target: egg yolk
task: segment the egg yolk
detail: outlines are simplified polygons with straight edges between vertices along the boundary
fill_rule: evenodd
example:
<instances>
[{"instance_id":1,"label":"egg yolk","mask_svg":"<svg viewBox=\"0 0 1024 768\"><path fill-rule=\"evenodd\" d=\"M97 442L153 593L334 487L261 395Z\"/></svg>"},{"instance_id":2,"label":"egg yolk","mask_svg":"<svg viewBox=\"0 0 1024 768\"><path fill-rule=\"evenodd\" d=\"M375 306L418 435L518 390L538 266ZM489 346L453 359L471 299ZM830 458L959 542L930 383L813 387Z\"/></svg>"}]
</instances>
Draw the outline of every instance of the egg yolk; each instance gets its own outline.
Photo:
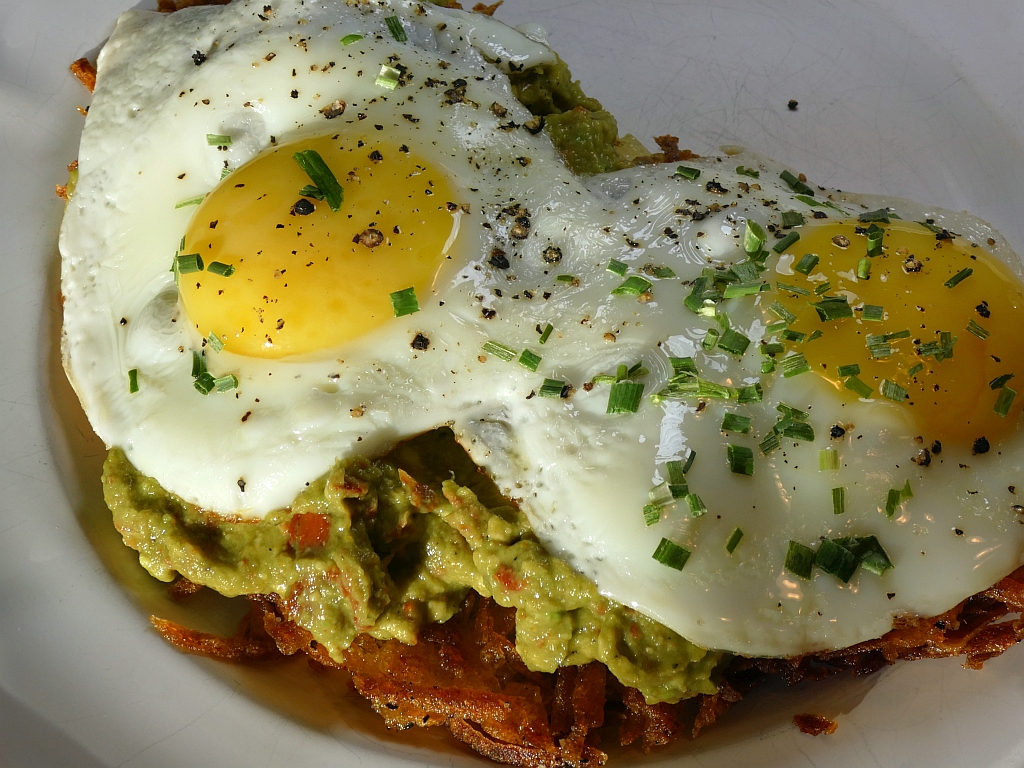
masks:
<instances>
[{"instance_id":1,"label":"egg yolk","mask_svg":"<svg viewBox=\"0 0 1024 768\"><path fill-rule=\"evenodd\" d=\"M983 436L990 442L1016 426L1024 398L1015 398L1004 417L995 411L1002 389L1024 381L1024 290L1018 277L985 250L956 235L920 224L893 219L872 225L855 221L807 225L798 229L800 237L779 261L793 268L793 274L779 274L784 285L771 297L797 318L781 336L787 347L804 354L812 370L833 384L845 399L856 400L860 383L873 390L869 397L890 399L911 410L922 437L971 444ZM845 295L854 317L822 319L815 304Z\"/></svg>"},{"instance_id":2,"label":"egg yolk","mask_svg":"<svg viewBox=\"0 0 1024 768\"><path fill-rule=\"evenodd\" d=\"M456 196L448 177L399 143L375 136L340 134L309 139L271 149L225 177L197 208L185 235L182 254L199 254L205 269L179 274L179 289L186 314L202 336L215 335L228 351L253 357L276 358L330 349L369 332L396 315L390 294L413 287L422 302L455 235ZM339 210L333 210L294 155L307 150L316 151L344 190Z\"/></svg>"}]
</instances>

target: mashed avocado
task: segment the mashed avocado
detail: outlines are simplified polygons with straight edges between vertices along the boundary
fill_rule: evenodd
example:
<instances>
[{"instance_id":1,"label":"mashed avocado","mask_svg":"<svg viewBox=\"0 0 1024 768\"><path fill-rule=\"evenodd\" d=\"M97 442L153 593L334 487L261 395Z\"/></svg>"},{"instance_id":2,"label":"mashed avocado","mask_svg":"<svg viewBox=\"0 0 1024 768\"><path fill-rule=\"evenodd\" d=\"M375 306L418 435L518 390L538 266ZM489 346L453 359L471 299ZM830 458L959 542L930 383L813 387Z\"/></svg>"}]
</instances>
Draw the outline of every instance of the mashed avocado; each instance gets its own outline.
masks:
<instances>
[{"instance_id":1,"label":"mashed avocado","mask_svg":"<svg viewBox=\"0 0 1024 768\"><path fill-rule=\"evenodd\" d=\"M110 453L104 467L104 495L126 544L139 552L140 562L154 577L169 582L179 573L226 596L275 593L284 599L291 619L307 629L338 661L358 633L415 644L420 626L452 617L470 588L516 611L516 648L530 670L553 672L560 666L602 661L622 684L639 689L650 703L676 700L717 690L710 677L724 655L697 647L666 627L601 596L594 584L542 549L520 510L508 505L485 506L472 488L451 479L419 483L402 466L421 469L420 454L436 456L451 433L437 432L381 461L353 458L341 461L325 476L312 483L290 506L259 521L234 521L209 513L163 490L154 480L139 473L116 447ZM483 496L497 496L482 474L467 477Z\"/></svg>"}]
</instances>

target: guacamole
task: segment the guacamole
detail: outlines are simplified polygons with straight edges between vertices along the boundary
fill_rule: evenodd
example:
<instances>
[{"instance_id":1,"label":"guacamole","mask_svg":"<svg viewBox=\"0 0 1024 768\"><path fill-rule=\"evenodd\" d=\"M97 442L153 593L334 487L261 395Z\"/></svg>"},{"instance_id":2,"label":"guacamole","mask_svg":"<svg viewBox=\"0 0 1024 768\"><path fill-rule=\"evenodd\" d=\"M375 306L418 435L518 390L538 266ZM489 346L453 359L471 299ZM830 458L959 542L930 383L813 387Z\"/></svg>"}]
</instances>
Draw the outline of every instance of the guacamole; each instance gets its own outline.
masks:
<instances>
[{"instance_id":1,"label":"guacamole","mask_svg":"<svg viewBox=\"0 0 1024 768\"><path fill-rule=\"evenodd\" d=\"M470 589L516 611L516 648L530 670L552 672L561 666L600 661L625 685L639 689L650 704L717 691L711 676L725 655L697 647L666 627L599 594L597 587L561 560L546 553L533 534L522 512L512 505L485 505L473 489L452 479L415 478L401 466L420 467L419 455L452 454L450 432L438 431L383 460L345 459L303 491L288 509L279 510L258 521L229 520L189 504L137 471L118 448L111 450L104 467L104 495L126 544L139 552L140 562L154 577L169 582L179 574L228 596L274 593L283 598L290 618L303 627L339 661L358 633L415 644L419 627L451 618ZM473 480L484 498L498 496L478 472Z\"/></svg>"}]
</instances>

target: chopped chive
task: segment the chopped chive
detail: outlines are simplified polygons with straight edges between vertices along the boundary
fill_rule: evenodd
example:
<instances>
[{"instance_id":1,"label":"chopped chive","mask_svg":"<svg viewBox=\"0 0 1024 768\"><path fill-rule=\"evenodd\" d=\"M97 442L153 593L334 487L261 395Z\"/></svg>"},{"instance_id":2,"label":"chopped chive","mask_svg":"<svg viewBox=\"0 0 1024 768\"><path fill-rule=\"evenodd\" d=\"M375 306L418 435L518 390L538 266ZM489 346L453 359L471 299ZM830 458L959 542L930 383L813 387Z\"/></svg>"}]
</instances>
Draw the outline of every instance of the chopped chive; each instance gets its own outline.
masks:
<instances>
[{"instance_id":1,"label":"chopped chive","mask_svg":"<svg viewBox=\"0 0 1024 768\"><path fill-rule=\"evenodd\" d=\"M203 271L204 267L204 263L202 257L197 253L191 254L184 254L176 256L174 265L175 271L179 274L186 274Z\"/></svg>"},{"instance_id":2,"label":"chopped chive","mask_svg":"<svg viewBox=\"0 0 1024 768\"><path fill-rule=\"evenodd\" d=\"M909 330L905 329L900 331L886 333L879 336L872 334L867 337L869 345L873 341L885 341L887 342L907 338L909 338L911 334Z\"/></svg>"},{"instance_id":3,"label":"chopped chive","mask_svg":"<svg viewBox=\"0 0 1024 768\"><path fill-rule=\"evenodd\" d=\"M687 373L697 374L697 368L694 359L691 357L678 358L680 357L669 357L669 361L673 369L673 373L677 375Z\"/></svg>"},{"instance_id":4,"label":"chopped chive","mask_svg":"<svg viewBox=\"0 0 1024 768\"><path fill-rule=\"evenodd\" d=\"M867 257L877 257L883 253L882 242L885 230L874 224L866 230L867 244Z\"/></svg>"},{"instance_id":5,"label":"chopped chive","mask_svg":"<svg viewBox=\"0 0 1024 768\"><path fill-rule=\"evenodd\" d=\"M398 86L401 72L397 69L387 65L381 65L380 71L375 80L375 85L390 90L395 90Z\"/></svg>"},{"instance_id":6,"label":"chopped chive","mask_svg":"<svg viewBox=\"0 0 1024 768\"><path fill-rule=\"evenodd\" d=\"M775 450L781 447L781 440L779 435L774 432L770 432L764 439L759 442L758 446L760 451L763 456L767 456Z\"/></svg>"},{"instance_id":7,"label":"chopped chive","mask_svg":"<svg viewBox=\"0 0 1024 768\"><path fill-rule=\"evenodd\" d=\"M758 281L754 282L750 282L734 283L726 286L723 295L725 299L745 296L756 295L764 291L770 290L770 284L763 282Z\"/></svg>"},{"instance_id":8,"label":"chopped chive","mask_svg":"<svg viewBox=\"0 0 1024 768\"><path fill-rule=\"evenodd\" d=\"M138 368L133 368L128 371L128 383L129 393L132 394L139 392L138 373Z\"/></svg>"},{"instance_id":9,"label":"chopped chive","mask_svg":"<svg viewBox=\"0 0 1024 768\"><path fill-rule=\"evenodd\" d=\"M861 370L859 364L842 365L837 367L837 374L839 377L854 376L860 374Z\"/></svg>"},{"instance_id":10,"label":"chopped chive","mask_svg":"<svg viewBox=\"0 0 1024 768\"><path fill-rule=\"evenodd\" d=\"M892 346L888 341L877 341L876 342L868 344L868 350L873 359L881 359L891 357L894 353Z\"/></svg>"},{"instance_id":11,"label":"chopped chive","mask_svg":"<svg viewBox=\"0 0 1024 768\"><path fill-rule=\"evenodd\" d=\"M732 554L740 542L744 535L741 529L738 527L734 529L727 541L725 546L727 553Z\"/></svg>"},{"instance_id":12,"label":"chopped chive","mask_svg":"<svg viewBox=\"0 0 1024 768\"><path fill-rule=\"evenodd\" d=\"M773 246L772 250L776 253L781 254L800 239L799 233L795 231L790 231L786 236L781 239Z\"/></svg>"},{"instance_id":13,"label":"chopped chive","mask_svg":"<svg viewBox=\"0 0 1024 768\"><path fill-rule=\"evenodd\" d=\"M746 223L744 239L744 249L747 254L755 254L759 253L767 238L766 233L759 223L747 218Z\"/></svg>"},{"instance_id":14,"label":"chopped chive","mask_svg":"<svg viewBox=\"0 0 1024 768\"><path fill-rule=\"evenodd\" d=\"M228 374L214 379L214 387L217 392L225 392L237 388L238 384L238 378L233 374Z\"/></svg>"},{"instance_id":15,"label":"chopped chive","mask_svg":"<svg viewBox=\"0 0 1024 768\"><path fill-rule=\"evenodd\" d=\"M880 576L887 570L893 568L894 566L875 536L853 537L834 539L835 543L851 552L859 561L862 568Z\"/></svg>"},{"instance_id":16,"label":"chopped chive","mask_svg":"<svg viewBox=\"0 0 1024 768\"><path fill-rule=\"evenodd\" d=\"M785 347L783 344L776 342L764 343L760 346L761 355L772 356L783 353L785 351ZM785 329L784 323L780 331Z\"/></svg>"},{"instance_id":17,"label":"chopped chive","mask_svg":"<svg viewBox=\"0 0 1024 768\"><path fill-rule=\"evenodd\" d=\"M635 275L630 277L618 287L611 291L611 295L627 295L638 296L651 288L652 284L647 280L641 277Z\"/></svg>"},{"instance_id":18,"label":"chopped chive","mask_svg":"<svg viewBox=\"0 0 1024 768\"><path fill-rule=\"evenodd\" d=\"M990 336L990 332L988 330L981 326L972 319L970 319L967 328L968 331L980 339L985 340Z\"/></svg>"},{"instance_id":19,"label":"chopped chive","mask_svg":"<svg viewBox=\"0 0 1024 768\"><path fill-rule=\"evenodd\" d=\"M809 412L803 411L784 403L777 404L775 409L784 417L788 417L797 421L806 421L809 417Z\"/></svg>"},{"instance_id":20,"label":"chopped chive","mask_svg":"<svg viewBox=\"0 0 1024 768\"><path fill-rule=\"evenodd\" d=\"M806 341L808 342L813 341L823 336L823 331L816 329L807 337Z\"/></svg>"},{"instance_id":21,"label":"chopped chive","mask_svg":"<svg viewBox=\"0 0 1024 768\"><path fill-rule=\"evenodd\" d=\"M832 286L830 282L826 280L826 282L818 286L814 290L814 294L819 296L828 293Z\"/></svg>"},{"instance_id":22,"label":"chopped chive","mask_svg":"<svg viewBox=\"0 0 1024 768\"><path fill-rule=\"evenodd\" d=\"M782 214L782 224L783 228L791 228L793 227L802 226L805 222L803 214L797 211L784 211Z\"/></svg>"},{"instance_id":23,"label":"chopped chive","mask_svg":"<svg viewBox=\"0 0 1024 768\"><path fill-rule=\"evenodd\" d=\"M324 196L332 211L338 211L344 198L343 190L334 174L316 150L308 149L294 153L293 158Z\"/></svg>"},{"instance_id":24,"label":"chopped chive","mask_svg":"<svg viewBox=\"0 0 1024 768\"><path fill-rule=\"evenodd\" d=\"M844 514L846 510L846 491L845 487L837 487L831 489L832 502L833 506L833 513L836 515Z\"/></svg>"},{"instance_id":25,"label":"chopped chive","mask_svg":"<svg viewBox=\"0 0 1024 768\"><path fill-rule=\"evenodd\" d=\"M989 382L990 388L994 390L1004 387L1010 379L1014 378L1015 374L1014 373L1000 375Z\"/></svg>"},{"instance_id":26,"label":"chopped chive","mask_svg":"<svg viewBox=\"0 0 1024 768\"><path fill-rule=\"evenodd\" d=\"M813 442L815 434L812 426L804 422L798 421L791 419L781 419L773 428L774 433L787 438L797 441L804 441Z\"/></svg>"},{"instance_id":27,"label":"chopped chive","mask_svg":"<svg viewBox=\"0 0 1024 768\"><path fill-rule=\"evenodd\" d=\"M192 377L196 378L206 372L205 357L199 353L193 350L192 355Z\"/></svg>"},{"instance_id":28,"label":"chopped chive","mask_svg":"<svg viewBox=\"0 0 1024 768\"><path fill-rule=\"evenodd\" d=\"M907 372L908 377L912 378L918 373L924 369L924 364L918 363L911 367Z\"/></svg>"},{"instance_id":29,"label":"chopped chive","mask_svg":"<svg viewBox=\"0 0 1024 768\"><path fill-rule=\"evenodd\" d=\"M207 142L209 146L229 146L232 144L232 140L229 135L215 134L206 134Z\"/></svg>"},{"instance_id":30,"label":"chopped chive","mask_svg":"<svg viewBox=\"0 0 1024 768\"><path fill-rule=\"evenodd\" d=\"M688 473L692 466L695 460L697 454L695 450L690 450L685 461L682 465L681 471L682 471L684 475Z\"/></svg>"},{"instance_id":31,"label":"chopped chive","mask_svg":"<svg viewBox=\"0 0 1024 768\"><path fill-rule=\"evenodd\" d=\"M763 398L763 390L759 382L754 384L740 387L736 390L736 396L737 402L741 404L762 402Z\"/></svg>"},{"instance_id":32,"label":"chopped chive","mask_svg":"<svg viewBox=\"0 0 1024 768\"><path fill-rule=\"evenodd\" d=\"M778 301L777 301L772 303L768 308L787 324L790 324L796 321L797 317Z\"/></svg>"},{"instance_id":33,"label":"chopped chive","mask_svg":"<svg viewBox=\"0 0 1024 768\"><path fill-rule=\"evenodd\" d=\"M206 268L208 272L225 277L229 277L235 273L236 269L234 265L224 263L215 261L209 264Z\"/></svg>"},{"instance_id":34,"label":"chopped chive","mask_svg":"<svg viewBox=\"0 0 1024 768\"><path fill-rule=\"evenodd\" d=\"M785 292L797 294L803 296L809 296L811 295L809 290L781 281L777 281L777 289L781 292ZM794 320L796 319L794 315Z\"/></svg>"},{"instance_id":35,"label":"chopped chive","mask_svg":"<svg viewBox=\"0 0 1024 768\"><path fill-rule=\"evenodd\" d=\"M784 377L788 378L808 372L811 370L810 366L807 362L805 356L801 353L795 353L782 359L780 364Z\"/></svg>"},{"instance_id":36,"label":"chopped chive","mask_svg":"<svg viewBox=\"0 0 1024 768\"><path fill-rule=\"evenodd\" d=\"M731 444L727 444L727 456L731 472L748 476L752 476L754 472L753 454L752 450L748 447Z\"/></svg>"},{"instance_id":37,"label":"chopped chive","mask_svg":"<svg viewBox=\"0 0 1024 768\"><path fill-rule=\"evenodd\" d=\"M973 274L973 269L968 267L963 269L944 283L946 287L951 289Z\"/></svg>"},{"instance_id":38,"label":"chopped chive","mask_svg":"<svg viewBox=\"0 0 1024 768\"><path fill-rule=\"evenodd\" d=\"M686 486L685 472L682 461L677 460L673 460L666 463L666 469L668 476L668 481L670 489L674 487L682 486Z\"/></svg>"},{"instance_id":39,"label":"chopped chive","mask_svg":"<svg viewBox=\"0 0 1024 768\"><path fill-rule=\"evenodd\" d=\"M766 326L766 334L769 335L777 333L787 328L787 323L781 320L770 323ZM768 344L764 346L770 347L775 346L772 344ZM765 352L765 354L773 354L770 352ZM777 351L782 351L781 349Z\"/></svg>"},{"instance_id":40,"label":"chopped chive","mask_svg":"<svg viewBox=\"0 0 1024 768\"><path fill-rule=\"evenodd\" d=\"M815 193L812 188L788 170L783 170L779 177L795 192L813 197Z\"/></svg>"},{"instance_id":41,"label":"chopped chive","mask_svg":"<svg viewBox=\"0 0 1024 768\"><path fill-rule=\"evenodd\" d=\"M713 349L718 343L720 336L718 329L711 328L706 333L702 341L702 348L709 351Z\"/></svg>"},{"instance_id":42,"label":"chopped chive","mask_svg":"<svg viewBox=\"0 0 1024 768\"><path fill-rule=\"evenodd\" d=\"M578 278L572 275L563 274L556 276L556 282L573 283L577 282Z\"/></svg>"},{"instance_id":43,"label":"chopped chive","mask_svg":"<svg viewBox=\"0 0 1024 768\"><path fill-rule=\"evenodd\" d=\"M653 268L653 275L659 279L668 279L675 278L677 275L672 269L666 266L657 266Z\"/></svg>"},{"instance_id":44,"label":"chopped chive","mask_svg":"<svg viewBox=\"0 0 1024 768\"><path fill-rule=\"evenodd\" d=\"M880 392L882 396L894 402L902 403L906 399L907 393L906 389L891 380L883 379L880 388Z\"/></svg>"},{"instance_id":45,"label":"chopped chive","mask_svg":"<svg viewBox=\"0 0 1024 768\"><path fill-rule=\"evenodd\" d=\"M232 169L228 167L223 167L221 171L220 178L222 180L232 173Z\"/></svg>"},{"instance_id":46,"label":"chopped chive","mask_svg":"<svg viewBox=\"0 0 1024 768\"><path fill-rule=\"evenodd\" d=\"M658 485L651 488L648 493L650 503L659 506L664 506L673 502L674 498L668 482L663 482Z\"/></svg>"},{"instance_id":47,"label":"chopped chive","mask_svg":"<svg viewBox=\"0 0 1024 768\"><path fill-rule=\"evenodd\" d=\"M537 392L539 397L560 398L563 392L568 385L563 380L545 379Z\"/></svg>"},{"instance_id":48,"label":"chopped chive","mask_svg":"<svg viewBox=\"0 0 1024 768\"><path fill-rule=\"evenodd\" d=\"M863 320L873 322L883 322L885 312L884 307L877 305L869 305L865 304L863 308L862 317Z\"/></svg>"},{"instance_id":49,"label":"chopped chive","mask_svg":"<svg viewBox=\"0 0 1024 768\"><path fill-rule=\"evenodd\" d=\"M870 259L866 258L858 260L856 272L858 279L862 280L866 280L870 278L871 263Z\"/></svg>"},{"instance_id":50,"label":"chopped chive","mask_svg":"<svg viewBox=\"0 0 1024 768\"><path fill-rule=\"evenodd\" d=\"M352 44L364 38L359 34L349 34L342 37L340 41L343 45L347 46Z\"/></svg>"},{"instance_id":51,"label":"chopped chive","mask_svg":"<svg viewBox=\"0 0 1024 768\"><path fill-rule=\"evenodd\" d=\"M736 167L736 172L739 174L748 176L752 178L759 179L759 171L755 169L746 167L742 165Z\"/></svg>"},{"instance_id":52,"label":"chopped chive","mask_svg":"<svg viewBox=\"0 0 1024 768\"><path fill-rule=\"evenodd\" d=\"M493 341L489 340L482 345L483 351L507 362L512 361L515 357L515 350L509 346Z\"/></svg>"},{"instance_id":53,"label":"chopped chive","mask_svg":"<svg viewBox=\"0 0 1024 768\"><path fill-rule=\"evenodd\" d=\"M1004 418L1006 417L1017 393L1011 387L1003 386L999 391L995 405L993 409L995 413Z\"/></svg>"},{"instance_id":54,"label":"chopped chive","mask_svg":"<svg viewBox=\"0 0 1024 768\"><path fill-rule=\"evenodd\" d=\"M815 302L810 305L814 307L821 321L828 321L851 318L854 316L853 311L849 304L846 296L839 297L825 297L819 302Z\"/></svg>"},{"instance_id":55,"label":"chopped chive","mask_svg":"<svg viewBox=\"0 0 1024 768\"><path fill-rule=\"evenodd\" d=\"M839 469L840 463L838 451L830 448L819 450L818 459L819 457L819 471L834 471Z\"/></svg>"},{"instance_id":56,"label":"chopped chive","mask_svg":"<svg viewBox=\"0 0 1024 768\"><path fill-rule=\"evenodd\" d=\"M813 550L797 541L789 541L787 553L785 561L785 569L795 575L804 579L810 579L815 559L815 554Z\"/></svg>"},{"instance_id":57,"label":"chopped chive","mask_svg":"<svg viewBox=\"0 0 1024 768\"><path fill-rule=\"evenodd\" d=\"M654 504L648 504L643 507L643 515L646 526L649 527L654 525L660 521L661 515L662 507Z\"/></svg>"},{"instance_id":58,"label":"chopped chive","mask_svg":"<svg viewBox=\"0 0 1024 768\"><path fill-rule=\"evenodd\" d=\"M730 432L734 433L745 434L749 432L751 427L751 418L730 412L725 413L721 427L721 432Z\"/></svg>"},{"instance_id":59,"label":"chopped chive","mask_svg":"<svg viewBox=\"0 0 1024 768\"><path fill-rule=\"evenodd\" d=\"M924 227L933 233L937 234L942 232L944 230L942 228L930 223L923 221L915 222Z\"/></svg>"},{"instance_id":60,"label":"chopped chive","mask_svg":"<svg viewBox=\"0 0 1024 768\"><path fill-rule=\"evenodd\" d=\"M889 223L889 211L884 208L873 211L862 213L858 216L858 221L865 223L878 222Z\"/></svg>"},{"instance_id":61,"label":"chopped chive","mask_svg":"<svg viewBox=\"0 0 1024 768\"><path fill-rule=\"evenodd\" d=\"M807 334L787 328L781 332L781 336L784 340L799 343L803 342L807 335Z\"/></svg>"},{"instance_id":62,"label":"chopped chive","mask_svg":"<svg viewBox=\"0 0 1024 768\"><path fill-rule=\"evenodd\" d=\"M652 557L660 563L676 570L682 570L690 555L690 551L663 537Z\"/></svg>"},{"instance_id":63,"label":"chopped chive","mask_svg":"<svg viewBox=\"0 0 1024 768\"><path fill-rule=\"evenodd\" d=\"M177 209L200 204L205 198L205 193L194 197L183 200L175 204L175 209Z\"/></svg>"},{"instance_id":64,"label":"chopped chive","mask_svg":"<svg viewBox=\"0 0 1024 768\"><path fill-rule=\"evenodd\" d=\"M533 372L537 370L542 358L531 351L527 349L524 349L519 358L518 362L524 367Z\"/></svg>"},{"instance_id":65,"label":"chopped chive","mask_svg":"<svg viewBox=\"0 0 1024 768\"><path fill-rule=\"evenodd\" d=\"M219 352L223 350L224 344L222 340L215 333L211 331L207 338L207 346L215 352Z\"/></svg>"},{"instance_id":66,"label":"chopped chive","mask_svg":"<svg viewBox=\"0 0 1024 768\"><path fill-rule=\"evenodd\" d=\"M553 331L553 327L552 324L548 323L541 334L538 342L542 345L546 344L551 335Z\"/></svg>"},{"instance_id":67,"label":"chopped chive","mask_svg":"<svg viewBox=\"0 0 1024 768\"><path fill-rule=\"evenodd\" d=\"M407 41L407 36L400 19L396 16L385 17L385 23L393 38L398 42L403 43Z\"/></svg>"},{"instance_id":68,"label":"chopped chive","mask_svg":"<svg viewBox=\"0 0 1024 768\"><path fill-rule=\"evenodd\" d=\"M808 253L801 258L798 263L793 266L794 271L800 272L801 274L808 275L819 262L819 258L816 254Z\"/></svg>"},{"instance_id":69,"label":"chopped chive","mask_svg":"<svg viewBox=\"0 0 1024 768\"><path fill-rule=\"evenodd\" d=\"M719 348L727 352L737 356L743 356L751 341L745 335L730 328L723 333L718 343Z\"/></svg>"},{"instance_id":70,"label":"chopped chive","mask_svg":"<svg viewBox=\"0 0 1024 768\"><path fill-rule=\"evenodd\" d=\"M707 508L699 495L691 493L686 495L685 500L689 509L690 516L694 518L702 516L706 513Z\"/></svg>"},{"instance_id":71,"label":"chopped chive","mask_svg":"<svg viewBox=\"0 0 1024 768\"><path fill-rule=\"evenodd\" d=\"M909 479L905 482L905 486L900 490L902 499L906 499L913 498L914 494L913 494Z\"/></svg>"},{"instance_id":72,"label":"chopped chive","mask_svg":"<svg viewBox=\"0 0 1024 768\"><path fill-rule=\"evenodd\" d=\"M622 380L611 385L606 413L610 414L637 413L642 397L644 388L644 383L627 380Z\"/></svg>"},{"instance_id":73,"label":"chopped chive","mask_svg":"<svg viewBox=\"0 0 1024 768\"><path fill-rule=\"evenodd\" d=\"M874 390L870 386L854 375L844 381L844 387L852 391L861 398L868 399L874 394Z\"/></svg>"},{"instance_id":74,"label":"chopped chive","mask_svg":"<svg viewBox=\"0 0 1024 768\"><path fill-rule=\"evenodd\" d=\"M902 500L902 495L900 489L893 488L888 491L885 506L886 515L890 518L894 516L896 510Z\"/></svg>"},{"instance_id":75,"label":"chopped chive","mask_svg":"<svg viewBox=\"0 0 1024 768\"><path fill-rule=\"evenodd\" d=\"M299 191L299 195L303 197L308 197L314 199L321 200L325 199L324 193L317 187L313 185L304 185Z\"/></svg>"},{"instance_id":76,"label":"chopped chive","mask_svg":"<svg viewBox=\"0 0 1024 768\"><path fill-rule=\"evenodd\" d=\"M814 198L807 195L798 194L793 197L798 200L812 207L822 207L824 204L817 202Z\"/></svg>"},{"instance_id":77,"label":"chopped chive","mask_svg":"<svg viewBox=\"0 0 1024 768\"><path fill-rule=\"evenodd\" d=\"M418 301L413 287L390 293L390 299L392 304L395 317L400 317L418 312L419 308Z\"/></svg>"},{"instance_id":78,"label":"chopped chive","mask_svg":"<svg viewBox=\"0 0 1024 768\"><path fill-rule=\"evenodd\" d=\"M606 270L620 276L624 276L628 269L626 264L618 260L612 259L606 268Z\"/></svg>"},{"instance_id":79,"label":"chopped chive","mask_svg":"<svg viewBox=\"0 0 1024 768\"><path fill-rule=\"evenodd\" d=\"M689 180L695 180L700 177L701 173L700 169L679 165L674 174L675 176L685 178Z\"/></svg>"},{"instance_id":80,"label":"chopped chive","mask_svg":"<svg viewBox=\"0 0 1024 768\"><path fill-rule=\"evenodd\" d=\"M202 394L207 395L216 388L216 379L208 372L205 370L199 374L194 381L194 388Z\"/></svg>"},{"instance_id":81,"label":"chopped chive","mask_svg":"<svg viewBox=\"0 0 1024 768\"><path fill-rule=\"evenodd\" d=\"M823 571L837 578L846 584L852 577L859 563L859 559L850 551L834 541L827 539L820 544L815 557L815 564Z\"/></svg>"}]
</instances>

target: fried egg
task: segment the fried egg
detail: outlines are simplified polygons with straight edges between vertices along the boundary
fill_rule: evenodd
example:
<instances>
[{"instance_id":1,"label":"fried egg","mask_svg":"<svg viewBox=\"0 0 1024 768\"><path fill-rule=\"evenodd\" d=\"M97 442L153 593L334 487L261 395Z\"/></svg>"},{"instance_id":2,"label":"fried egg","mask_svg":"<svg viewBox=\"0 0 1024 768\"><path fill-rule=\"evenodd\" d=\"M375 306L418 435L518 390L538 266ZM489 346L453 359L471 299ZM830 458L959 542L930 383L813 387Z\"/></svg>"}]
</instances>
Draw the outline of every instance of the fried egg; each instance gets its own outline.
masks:
<instances>
[{"instance_id":1,"label":"fried egg","mask_svg":"<svg viewBox=\"0 0 1024 768\"><path fill-rule=\"evenodd\" d=\"M1024 561L1024 527L1015 494L1023 457L1015 382L1024 372L1020 264L1003 239L979 218L904 201L823 190L767 159L741 151L583 178L570 173L532 115L515 100L505 73L555 60L546 44L483 16L411 3L293 2L197 8L166 15L125 13L99 59L99 81L82 140L79 181L62 228L65 365L97 434L173 494L232 519L258 518L285 505L340 457L379 454L402 439L444 424L527 514L540 539L613 598L648 614L699 645L751 655L785 656L844 647L884 634L898 615L935 615L995 582Z\"/></svg>"}]
</instances>

